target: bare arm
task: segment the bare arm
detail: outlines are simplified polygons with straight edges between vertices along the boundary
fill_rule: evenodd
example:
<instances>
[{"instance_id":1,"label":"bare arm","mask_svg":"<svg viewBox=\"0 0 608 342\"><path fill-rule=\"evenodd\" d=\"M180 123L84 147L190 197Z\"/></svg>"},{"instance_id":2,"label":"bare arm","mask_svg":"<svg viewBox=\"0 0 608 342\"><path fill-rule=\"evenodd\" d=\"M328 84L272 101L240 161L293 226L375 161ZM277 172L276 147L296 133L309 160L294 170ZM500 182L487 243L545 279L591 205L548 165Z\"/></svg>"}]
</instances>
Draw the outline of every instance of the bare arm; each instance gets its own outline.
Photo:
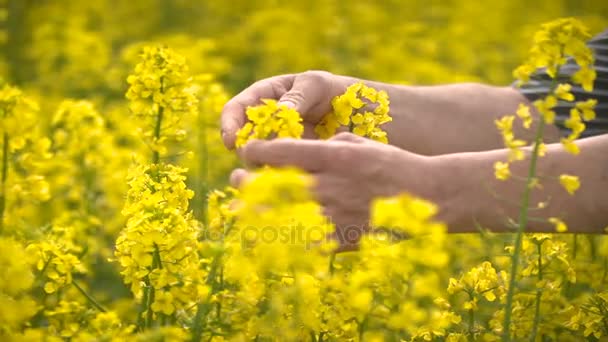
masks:
<instances>
[{"instance_id":1,"label":"bare arm","mask_svg":"<svg viewBox=\"0 0 608 342\"><path fill-rule=\"evenodd\" d=\"M520 103L529 104L528 100L517 90L511 87L499 87L473 83L468 83L428 86L401 86L369 81L365 83L388 92L391 103L391 114L393 121L385 125L389 138L389 143L412 152L424 155L436 155L459 152L470 152L491 150L503 147L502 139L493 121L507 114L514 114ZM545 141L556 142L559 136L558 128L551 126L545 130ZM531 140L534 128L529 130L515 128L516 137ZM347 85L359 81L349 77L340 77L339 86L345 89Z\"/></svg>"},{"instance_id":2,"label":"bare arm","mask_svg":"<svg viewBox=\"0 0 608 342\"><path fill-rule=\"evenodd\" d=\"M393 121L385 125L391 144L406 150L423 155L435 155L458 152L485 151L502 147L501 137L494 125L494 120L507 114L514 114L520 102L527 103L527 99L515 89L508 87L497 87L471 83L430 86L404 86L371 81L364 81L368 85L388 92L391 103L391 114ZM332 98L344 92L348 86L362 80L352 77L335 75L320 71L310 71L305 73L272 77L257 82L237 95L226 104L222 114L222 132L224 141L229 148L233 148L236 131L246 123L245 114L246 107L258 104L261 98L272 98L294 106L304 117L305 135L310 138L314 137L312 132L314 127L331 108L330 103ZM552 126L546 130L546 140L557 141L558 129ZM515 134L525 139L529 131L516 131Z\"/></svg>"},{"instance_id":3,"label":"bare arm","mask_svg":"<svg viewBox=\"0 0 608 342\"><path fill-rule=\"evenodd\" d=\"M566 153L559 143L548 145L547 155L539 159L538 175L543 188L533 190L530 205L535 208L539 202L546 202L546 208L530 210L530 214L534 219L528 226L527 232L555 231L551 224L537 219L545 220L550 217L559 217L568 224L570 232L585 233L603 233L608 224L608 134L584 139L578 141L582 153L576 156ZM451 232L474 232L476 223L495 231L508 231L507 218L518 219L519 206L525 185L521 180L498 181L494 178L492 165L495 160L505 160L507 151L501 150L474 153L462 153L433 157L431 163L437 171L438 181L433 197L441 207L441 218L447 222ZM559 185L558 176L565 173L580 176L581 188L573 195L569 194ZM529 164L529 157L525 161L512 164L512 173L523 178L527 175Z\"/></svg>"}]
</instances>

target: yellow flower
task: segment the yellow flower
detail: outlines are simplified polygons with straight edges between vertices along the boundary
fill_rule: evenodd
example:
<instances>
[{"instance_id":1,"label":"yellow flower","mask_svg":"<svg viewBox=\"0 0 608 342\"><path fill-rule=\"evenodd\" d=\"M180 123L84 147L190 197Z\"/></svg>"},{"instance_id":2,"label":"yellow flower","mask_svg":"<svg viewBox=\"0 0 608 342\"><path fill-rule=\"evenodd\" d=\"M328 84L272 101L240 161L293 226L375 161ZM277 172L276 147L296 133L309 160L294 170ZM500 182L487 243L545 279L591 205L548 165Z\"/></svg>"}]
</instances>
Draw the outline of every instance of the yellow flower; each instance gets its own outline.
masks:
<instances>
[{"instance_id":1,"label":"yellow flower","mask_svg":"<svg viewBox=\"0 0 608 342\"><path fill-rule=\"evenodd\" d=\"M545 98L537 100L533 103L543 118L546 124L553 124L555 119L555 113L553 109L557 104L557 100L555 96L550 95Z\"/></svg>"},{"instance_id":2,"label":"yellow flower","mask_svg":"<svg viewBox=\"0 0 608 342\"><path fill-rule=\"evenodd\" d=\"M525 83L529 82L530 76L536 71L536 67L532 65L528 64L523 64L516 68L513 72L513 76L518 80L517 84L520 86Z\"/></svg>"},{"instance_id":3,"label":"yellow flower","mask_svg":"<svg viewBox=\"0 0 608 342\"><path fill-rule=\"evenodd\" d=\"M266 139L270 137L285 137L300 138L303 133L302 119L299 113L295 110L284 105L279 105L276 100L268 99L262 99L263 104L247 108L246 113L249 122L244 125L237 133L236 147L243 147L250 139Z\"/></svg>"},{"instance_id":4,"label":"yellow flower","mask_svg":"<svg viewBox=\"0 0 608 342\"><path fill-rule=\"evenodd\" d=\"M134 72L126 78L129 86L126 96L130 103L130 109L133 115L143 123L140 132L142 138L155 153L166 154L168 143L183 140L184 135L180 125L184 115L194 116L198 110L198 101L195 95L192 80L188 74L189 70L184 57L165 47L143 47L140 63L136 65Z\"/></svg>"},{"instance_id":5,"label":"yellow flower","mask_svg":"<svg viewBox=\"0 0 608 342\"><path fill-rule=\"evenodd\" d=\"M569 84L559 84L556 89L554 93L557 98L560 99L568 101L572 101L574 100L574 96L571 92L571 85Z\"/></svg>"},{"instance_id":6,"label":"yellow flower","mask_svg":"<svg viewBox=\"0 0 608 342\"><path fill-rule=\"evenodd\" d=\"M594 109L597 104L597 100L593 99L589 99L585 101L580 101L576 103L575 108L582 112L582 115L585 121L590 121L596 118L596 114L594 110Z\"/></svg>"},{"instance_id":7,"label":"yellow flower","mask_svg":"<svg viewBox=\"0 0 608 342\"><path fill-rule=\"evenodd\" d=\"M580 185L579 177L565 174L561 174L559 178L560 184L565 188L568 193L572 195L575 191L579 189Z\"/></svg>"},{"instance_id":8,"label":"yellow flower","mask_svg":"<svg viewBox=\"0 0 608 342\"><path fill-rule=\"evenodd\" d=\"M560 141L565 150L569 153L576 155L580 153L580 150L578 146L573 140L566 138L562 138Z\"/></svg>"},{"instance_id":9,"label":"yellow flower","mask_svg":"<svg viewBox=\"0 0 608 342\"><path fill-rule=\"evenodd\" d=\"M368 137L373 140L384 143L388 143L387 135L379 126L393 120L389 115L389 101L388 94L384 91L378 91L359 82L349 86L344 94L335 97L332 101L333 111L323 117L320 123L315 127L315 131L321 138L325 139L333 136L340 125L350 125L351 131L355 134L361 136ZM365 110L375 106L372 111Z\"/></svg>"},{"instance_id":10,"label":"yellow flower","mask_svg":"<svg viewBox=\"0 0 608 342\"><path fill-rule=\"evenodd\" d=\"M596 72L594 69L585 66L580 68L572 77L572 80L577 83L582 85L583 89L588 92L593 91L594 83L596 76Z\"/></svg>"},{"instance_id":11,"label":"yellow flower","mask_svg":"<svg viewBox=\"0 0 608 342\"><path fill-rule=\"evenodd\" d=\"M523 122L523 124L524 128L529 129L531 125L532 121L532 117L530 113L530 107L522 103L520 103L516 112L516 114Z\"/></svg>"},{"instance_id":12,"label":"yellow flower","mask_svg":"<svg viewBox=\"0 0 608 342\"><path fill-rule=\"evenodd\" d=\"M509 163L502 162L498 161L497 160L494 164L495 173L495 177L500 180L505 180L509 179L511 175L509 167Z\"/></svg>"},{"instance_id":13,"label":"yellow flower","mask_svg":"<svg viewBox=\"0 0 608 342\"><path fill-rule=\"evenodd\" d=\"M538 146L538 156L540 157L544 157L546 154L547 149L546 144L545 144L541 142Z\"/></svg>"},{"instance_id":14,"label":"yellow flower","mask_svg":"<svg viewBox=\"0 0 608 342\"><path fill-rule=\"evenodd\" d=\"M413 196L406 193L400 195L386 198L377 198L372 202L371 217L372 226L378 228L386 228L396 230L414 236L425 233L428 226L432 223L431 219L438 211L437 206L431 202Z\"/></svg>"},{"instance_id":15,"label":"yellow flower","mask_svg":"<svg viewBox=\"0 0 608 342\"><path fill-rule=\"evenodd\" d=\"M167 315L171 315L175 311L175 307L173 303L174 298L170 292L166 291L156 291L154 301L151 306L152 310L156 312L161 312Z\"/></svg>"},{"instance_id":16,"label":"yellow flower","mask_svg":"<svg viewBox=\"0 0 608 342\"><path fill-rule=\"evenodd\" d=\"M561 220L560 219L555 217L551 217L550 219L549 217L549 222L553 224L555 226L555 230L558 232L562 233L567 231L568 229L567 225Z\"/></svg>"}]
</instances>

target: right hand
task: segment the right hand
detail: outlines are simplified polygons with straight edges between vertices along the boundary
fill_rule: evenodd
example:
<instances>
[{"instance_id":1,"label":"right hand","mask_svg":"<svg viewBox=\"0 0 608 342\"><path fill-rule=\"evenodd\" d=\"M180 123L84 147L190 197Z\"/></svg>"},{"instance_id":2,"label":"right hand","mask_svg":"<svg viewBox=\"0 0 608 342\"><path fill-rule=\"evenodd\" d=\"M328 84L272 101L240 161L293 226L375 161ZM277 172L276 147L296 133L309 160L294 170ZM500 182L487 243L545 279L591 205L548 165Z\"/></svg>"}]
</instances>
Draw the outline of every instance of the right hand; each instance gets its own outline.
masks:
<instances>
[{"instance_id":1,"label":"right hand","mask_svg":"<svg viewBox=\"0 0 608 342\"><path fill-rule=\"evenodd\" d=\"M257 81L227 102L223 109L221 117L222 138L227 148L231 149L235 147L236 132L247 122L245 112L247 107L260 104L260 100L265 98L277 100L280 104L284 104L298 111L303 116L304 138L315 138L314 128L324 115L331 111L331 101L334 97L343 93L346 86L341 84L342 77L323 71L308 71L302 73L277 76Z\"/></svg>"}]
</instances>

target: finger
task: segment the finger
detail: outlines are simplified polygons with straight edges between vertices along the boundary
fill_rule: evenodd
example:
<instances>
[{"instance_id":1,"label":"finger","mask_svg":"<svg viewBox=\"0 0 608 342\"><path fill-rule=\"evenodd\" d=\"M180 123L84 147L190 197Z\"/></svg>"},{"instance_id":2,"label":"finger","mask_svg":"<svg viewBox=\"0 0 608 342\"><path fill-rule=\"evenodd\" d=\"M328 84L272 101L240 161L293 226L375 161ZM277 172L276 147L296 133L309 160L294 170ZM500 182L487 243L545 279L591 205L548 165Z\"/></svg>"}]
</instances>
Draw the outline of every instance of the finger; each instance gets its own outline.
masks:
<instances>
[{"instance_id":1,"label":"finger","mask_svg":"<svg viewBox=\"0 0 608 342\"><path fill-rule=\"evenodd\" d=\"M308 172L318 172L324 169L329 159L329 151L328 144L324 142L312 140L304 140L284 138L267 141L257 140L253 140L246 144L239 153L247 165L256 166L268 165L276 167L292 166L300 168Z\"/></svg>"},{"instance_id":2,"label":"finger","mask_svg":"<svg viewBox=\"0 0 608 342\"><path fill-rule=\"evenodd\" d=\"M245 112L247 107L259 104L261 98L278 99L291 88L295 75L283 75L262 80L255 83L238 94L226 103L222 111L221 118L221 132L224 143L227 148L231 149L235 148L236 132L245 124L247 120Z\"/></svg>"},{"instance_id":3,"label":"finger","mask_svg":"<svg viewBox=\"0 0 608 342\"><path fill-rule=\"evenodd\" d=\"M294 79L293 84L290 89L281 96L278 102L296 110L303 115L304 119L309 119L313 122L317 121L321 118L309 118L309 114L311 114L312 109L318 105L328 97L329 89L329 83L322 74L315 72L308 72L300 75Z\"/></svg>"},{"instance_id":4,"label":"finger","mask_svg":"<svg viewBox=\"0 0 608 342\"><path fill-rule=\"evenodd\" d=\"M332 139L329 140L336 141L342 141L356 143L365 143L366 139L362 137L349 132L341 132L330 138Z\"/></svg>"},{"instance_id":5,"label":"finger","mask_svg":"<svg viewBox=\"0 0 608 342\"><path fill-rule=\"evenodd\" d=\"M253 176L247 171L243 169L239 168L238 168L234 170L233 170L230 176L230 183L232 187L236 188L240 188L242 184Z\"/></svg>"}]
</instances>

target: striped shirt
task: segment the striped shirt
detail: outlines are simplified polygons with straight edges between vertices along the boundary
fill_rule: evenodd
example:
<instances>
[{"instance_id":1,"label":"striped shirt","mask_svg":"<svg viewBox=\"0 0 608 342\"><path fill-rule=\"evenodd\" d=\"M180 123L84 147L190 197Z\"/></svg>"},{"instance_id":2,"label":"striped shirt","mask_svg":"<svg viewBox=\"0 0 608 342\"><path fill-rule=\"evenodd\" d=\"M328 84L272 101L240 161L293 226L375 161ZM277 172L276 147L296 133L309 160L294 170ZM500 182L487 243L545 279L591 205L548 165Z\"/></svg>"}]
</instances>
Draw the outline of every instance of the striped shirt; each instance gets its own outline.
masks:
<instances>
[{"instance_id":1,"label":"striped shirt","mask_svg":"<svg viewBox=\"0 0 608 342\"><path fill-rule=\"evenodd\" d=\"M592 92L586 92L578 85L573 84L570 80L572 76L578 69L576 63L570 58L565 65L561 67L558 79L561 83L568 83L572 85L572 92L578 102L593 98L597 100L596 111L596 119L586 123L586 130L582 133L581 137L588 137L608 133L608 30L607 30L592 38L587 45L593 50L595 59L594 66L597 75ZM552 80L543 69L540 69L531 76L529 83L522 85L519 89L522 94L526 96L528 100L533 101L539 98L545 97L549 91ZM574 107L574 102L560 101L555 109L556 115L555 123L565 136L570 133L568 128L564 127L564 121L570 117L570 109Z\"/></svg>"}]
</instances>

